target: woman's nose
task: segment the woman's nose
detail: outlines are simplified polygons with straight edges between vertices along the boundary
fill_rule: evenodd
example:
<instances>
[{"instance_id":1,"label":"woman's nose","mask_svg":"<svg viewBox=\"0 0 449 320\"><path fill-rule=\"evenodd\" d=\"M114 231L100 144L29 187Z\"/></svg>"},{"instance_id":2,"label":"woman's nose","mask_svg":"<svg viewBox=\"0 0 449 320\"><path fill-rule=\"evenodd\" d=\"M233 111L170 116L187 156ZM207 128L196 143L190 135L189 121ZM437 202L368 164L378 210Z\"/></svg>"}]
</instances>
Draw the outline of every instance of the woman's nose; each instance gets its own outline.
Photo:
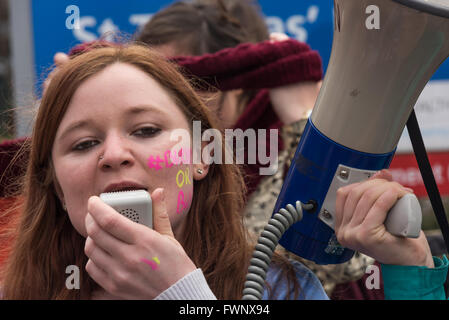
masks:
<instances>
[{"instance_id":1,"label":"woman's nose","mask_svg":"<svg viewBox=\"0 0 449 320\"><path fill-rule=\"evenodd\" d=\"M126 139L117 135L107 137L103 145L102 152L99 156L99 168L104 169L109 168L114 169L118 169L121 167L130 165L134 163L134 159Z\"/></svg>"}]
</instances>

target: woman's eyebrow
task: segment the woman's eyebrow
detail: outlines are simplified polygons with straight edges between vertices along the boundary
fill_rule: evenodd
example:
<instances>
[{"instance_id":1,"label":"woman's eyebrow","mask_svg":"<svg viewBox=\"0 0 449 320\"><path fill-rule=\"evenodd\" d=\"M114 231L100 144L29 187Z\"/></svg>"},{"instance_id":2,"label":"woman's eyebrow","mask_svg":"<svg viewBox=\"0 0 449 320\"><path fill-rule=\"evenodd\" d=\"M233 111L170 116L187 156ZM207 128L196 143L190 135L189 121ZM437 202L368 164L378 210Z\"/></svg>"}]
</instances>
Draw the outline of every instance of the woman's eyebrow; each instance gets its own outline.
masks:
<instances>
[{"instance_id":1,"label":"woman's eyebrow","mask_svg":"<svg viewBox=\"0 0 449 320\"><path fill-rule=\"evenodd\" d=\"M70 133L73 131L86 127L88 127L91 123L91 121L85 120L79 120L81 121L77 121L69 126L68 127L68 128L64 130L59 139L62 140Z\"/></svg>"},{"instance_id":2,"label":"woman's eyebrow","mask_svg":"<svg viewBox=\"0 0 449 320\"><path fill-rule=\"evenodd\" d=\"M138 105L129 107L125 113L127 115L138 115L142 113L146 113L150 112L153 113L158 113L162 115L167 115L167 114L163 109L155 107L156 106L146 104L144 105Z\"/></svg>"}]
</instances>

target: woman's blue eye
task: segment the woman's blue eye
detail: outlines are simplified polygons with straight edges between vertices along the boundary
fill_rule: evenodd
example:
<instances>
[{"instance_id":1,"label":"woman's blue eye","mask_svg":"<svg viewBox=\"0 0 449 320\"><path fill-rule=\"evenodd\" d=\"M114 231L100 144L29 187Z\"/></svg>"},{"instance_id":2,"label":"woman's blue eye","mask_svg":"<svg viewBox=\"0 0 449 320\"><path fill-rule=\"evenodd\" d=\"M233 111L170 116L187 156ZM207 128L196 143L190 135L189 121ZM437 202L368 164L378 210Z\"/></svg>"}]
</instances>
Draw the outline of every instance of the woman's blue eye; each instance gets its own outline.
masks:
<instances>
[{"instance_id":1,"label":"woman's blue eye","mask_svg":"<svg viewBox=\"0 0 449 320\"><path fill-rule=\"evenodd\" d=\"M75 151L81 151L85 150L94 146L98 143L96 140L87 140L89 141L85 141L78 144L72 149Z\"/></svg>"},{"instance_id":2,"label":"woman's blue eye","mask_svg":"<svg viewBox=\"0 0 449 320\"><path fill-rule=\"evenodd\" d=\"M155 135L161 131L161 129L153 127L146 127L139 129L134 132L135 135L145 137L150 137Z\"/></svg>"}]
</instances>

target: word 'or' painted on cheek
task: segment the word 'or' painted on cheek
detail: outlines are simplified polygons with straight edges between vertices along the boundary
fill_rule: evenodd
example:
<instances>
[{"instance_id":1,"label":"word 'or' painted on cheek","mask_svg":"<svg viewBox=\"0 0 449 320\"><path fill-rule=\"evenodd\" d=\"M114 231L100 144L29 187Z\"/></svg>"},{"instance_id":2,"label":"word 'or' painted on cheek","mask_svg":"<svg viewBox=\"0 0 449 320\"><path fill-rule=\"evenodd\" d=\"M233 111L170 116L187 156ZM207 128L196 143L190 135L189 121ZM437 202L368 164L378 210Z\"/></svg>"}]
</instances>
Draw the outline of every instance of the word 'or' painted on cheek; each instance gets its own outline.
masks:
<instances>
[{"instance_id":1,"label":"word 'or' painted on cheek","mask_svg":"<svg viewBox=\"0 0 449 320\"><path fill-rule=\"evenodd\" d=\"M191 186L191 183L189 175L189 168L185 168L187 169L185 171L181 170L179 170L176 176L176 182L178 187L181 188L185 184L190 184Z\"/></svg>"},{"instance_id":2,"label":"word 'or' painted on cheek","mask_svg":"<svg viewBox=\"0 0 449 320\"><path fill-rule=\"evenodd\" d=\"M154 270L158 269L158 264L159 266L160 262L158 258L159 257L153 257L152 259L153 261L145 259L146 258L142 258L141 261L147 264Z\"/></svg>"}]
</instances>

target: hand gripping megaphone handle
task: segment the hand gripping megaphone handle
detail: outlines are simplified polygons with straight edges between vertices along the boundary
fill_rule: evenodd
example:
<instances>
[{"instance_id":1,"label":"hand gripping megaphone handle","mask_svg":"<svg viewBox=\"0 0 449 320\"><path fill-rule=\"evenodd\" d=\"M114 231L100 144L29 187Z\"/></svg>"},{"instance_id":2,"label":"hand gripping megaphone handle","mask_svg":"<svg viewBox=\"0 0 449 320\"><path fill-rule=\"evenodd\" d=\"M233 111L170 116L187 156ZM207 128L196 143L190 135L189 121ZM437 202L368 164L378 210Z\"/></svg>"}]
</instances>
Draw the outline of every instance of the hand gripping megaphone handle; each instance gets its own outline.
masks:
<instances>
[{"instance_id":1,"label":"hand gripping megaphone handle","mask_svg":"<svg viewBox=\"0 0 449 320\"><path fill-rule=\"evenodd\" d=\"M312 210L313 204L303 204L298 200L295 207L289 204L273 216L265 227L259 238L253 254L245 281L242 300L261 300L263 295L267 271L271 262L271 259L279 240L285 231L295 223L301 220L303 216L303 209L308 210ZM414 194L407 194L398 200L394 207L390 210L385 221L386 229L393 235L412 238L416 238L420 235L422 217L421 210L418 200ZM327 224L328 222L319 217Z\"/></svg>"},{"instance_id":2,"label":"hand gripping megaphone handle","mask_svg":"<svg viewBox=\"0 0 449 320\"><path fill-rule=\"evenodd\" d=\"M398 200L394 207L390 210L384 223L387 231L394 235L404 237L415 238L419 237L422 220L422 214L420 205L417 198L414 194L407 194ZM377 171L363 170L357 169L342 165L339 165L328 192L322 206L319 214L319 218L335 231L335 211L336 195L337 191L340 187L365 180L372 176Z\"/></svg>"}]
</instances>

